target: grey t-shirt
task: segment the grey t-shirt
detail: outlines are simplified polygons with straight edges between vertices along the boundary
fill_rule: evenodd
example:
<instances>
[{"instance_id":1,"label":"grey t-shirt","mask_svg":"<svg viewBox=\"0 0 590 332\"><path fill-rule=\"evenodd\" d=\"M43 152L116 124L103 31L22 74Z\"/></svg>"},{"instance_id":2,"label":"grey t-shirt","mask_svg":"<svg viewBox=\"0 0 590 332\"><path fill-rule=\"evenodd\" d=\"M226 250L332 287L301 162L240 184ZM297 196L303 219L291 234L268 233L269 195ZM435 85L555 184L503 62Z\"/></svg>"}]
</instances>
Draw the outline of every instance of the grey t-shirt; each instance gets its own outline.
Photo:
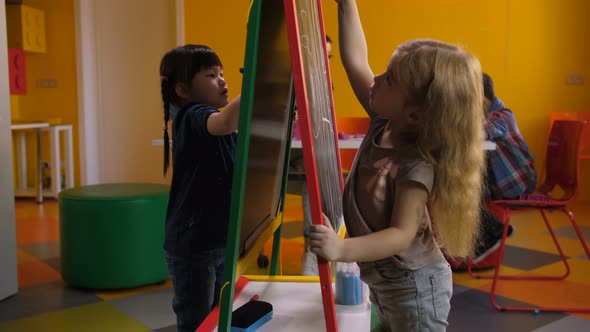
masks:
<instances>
[{"instance_id":1,"label":"grey t-shirt","mask_svg":"<svg viewBox=\"0 0 590 332\"><path fill-rule=\"evenodd\" d=\"M390 227L393 208L395 200L395 192L396 184L412 182L422 185L430 194L433 186L434 178L433 166L419 156L417 152L399 151L394 148L386 148L378 145L375 140L387 123L386 119L376 116L371 119L368 132L360 147L345 185L344 194L344 217L349 237L360 236L379 231ZM425 212L421 224L413 241L407 249L391 258L399 268L414 270L444 259L440 250L435 241L428 212Z\"/></svg>"}]
</instances>

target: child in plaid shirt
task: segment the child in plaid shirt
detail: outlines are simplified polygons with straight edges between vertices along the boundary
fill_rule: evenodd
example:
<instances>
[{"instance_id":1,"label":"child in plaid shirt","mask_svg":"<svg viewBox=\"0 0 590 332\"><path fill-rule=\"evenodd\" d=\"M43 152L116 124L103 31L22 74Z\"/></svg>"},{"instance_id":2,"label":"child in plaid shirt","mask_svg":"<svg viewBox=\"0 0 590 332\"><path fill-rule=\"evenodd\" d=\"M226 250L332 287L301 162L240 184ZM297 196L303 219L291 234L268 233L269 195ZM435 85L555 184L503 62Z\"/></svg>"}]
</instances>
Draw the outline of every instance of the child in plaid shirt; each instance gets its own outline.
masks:
<instances>
[{"instance_id":1,"label":"child in plaid shirt","mask_svg":"<svg viewBox=\"0 0 590 332\"><path fill-rule=\"evenodd\" d=\"M495 96L493 81L489 75L483 72L484 98L484 108L486 116L486 120L484 124L486 139L496 143L496 150L488 151L487 160L487 166L488 170L486 180L487 189L484 193L484 199L491 200L517 199L522 195L532 193L536 186L536 177L534 169L534 159L518 128L514 114L503 103L500 99ZM474 263L479 263L499 248L504 225L487 209L482 209L481 232L481 237L475 252ZM513 234L513 226L509 225L508 236Z\"/></svg>"},{"instance_id":2,"label":"child in plaid shirt","mask_svg":"<svg viewBox=\"0 0 590 332\"><path fill-rule=\"evenodd\" d=\"M484 87L484 107L486 111L486 121L484 126L487 139L496 143L496 149L488 153L489 172L488 176L489 194L491 199L518 199L521 195L533 192L536 185L536 178L534 170L534 158L522 136L517 125L514 115L503 103L500 99L495 96L493 82L490 76L484 73L483 77Z\"/></svg>"}]
</instances>

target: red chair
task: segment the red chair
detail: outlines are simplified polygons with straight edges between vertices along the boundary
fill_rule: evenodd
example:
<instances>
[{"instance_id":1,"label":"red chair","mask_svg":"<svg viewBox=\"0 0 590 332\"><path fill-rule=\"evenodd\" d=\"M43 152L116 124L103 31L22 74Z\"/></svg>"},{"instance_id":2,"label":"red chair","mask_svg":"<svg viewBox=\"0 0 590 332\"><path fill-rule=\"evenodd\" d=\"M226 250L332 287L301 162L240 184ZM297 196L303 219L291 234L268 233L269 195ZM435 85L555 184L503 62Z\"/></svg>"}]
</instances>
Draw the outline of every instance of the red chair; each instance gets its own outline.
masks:
<instances>
[{"instance_id":1,"label":"red chair","mask_svg":"<svg viewBox=\"0 0 590 332\"><path fill-rule=\"evenodd\" d=\"M585 123L584 121L555 120L552 127L547 148L544 183L537 188L536 192L518 200L500 200L491 202L491 206L504 210L504 229L500 247L500 259L495 268L493 275L474 275L469 266L469 273L476 278L493 280L490 293L490 301L495 308L502 311L529 311L590 312L590 308L503 306L496 303L495 295L498 280L563 280L570 274L570 268L568 262L550 224L547 219L545 210L560 210L569 218L588 257L590 260L590 252L572 212L566 206L577 198L579 191L579 170L582 133ZM501 263L504 256L505 244L510 218L510 211L512 207L531 209L537 209L541 214L565 266L566 272L561 276L520 276L516 275L508 276L499 274ZM558 198L556 192L561 193Z\"/></svg>"},{"instance_id":2,"label":"red chair","mask_svg":"<svg viewBox=\"0 0 590 332\"><path fill-rule=\"evenodd\" d=\"M583 111L581 112L552 112L550 115L550 126L552 126L553 122L557 120L575 120L589 122L590 120L590 111ZM582 134L581 149L581 159L590 159L590 126L585 126Z\"/></svg>"}]
</instances>

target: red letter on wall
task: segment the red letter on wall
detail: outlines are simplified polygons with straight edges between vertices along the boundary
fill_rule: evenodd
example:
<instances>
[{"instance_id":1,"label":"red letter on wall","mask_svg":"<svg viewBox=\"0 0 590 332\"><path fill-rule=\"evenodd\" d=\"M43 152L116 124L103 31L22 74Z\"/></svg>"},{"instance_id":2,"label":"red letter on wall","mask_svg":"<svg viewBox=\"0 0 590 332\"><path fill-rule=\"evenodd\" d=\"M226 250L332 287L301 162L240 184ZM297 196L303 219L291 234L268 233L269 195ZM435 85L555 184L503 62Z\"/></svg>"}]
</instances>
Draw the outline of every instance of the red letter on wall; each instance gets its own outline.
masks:
<instances>
[{"instance_id":1,"label":"red letter on wall","mask_svg":"<svg viewBox=\"0 0 590 332\"><path fill-rule=\"evenodd\" d=\"M9 66L10 88L10 94L17 94L22 95L26 94L26 85L25 62L25 55L24 50L12 48L8 49Z\"/></svg>"}]
</instances>

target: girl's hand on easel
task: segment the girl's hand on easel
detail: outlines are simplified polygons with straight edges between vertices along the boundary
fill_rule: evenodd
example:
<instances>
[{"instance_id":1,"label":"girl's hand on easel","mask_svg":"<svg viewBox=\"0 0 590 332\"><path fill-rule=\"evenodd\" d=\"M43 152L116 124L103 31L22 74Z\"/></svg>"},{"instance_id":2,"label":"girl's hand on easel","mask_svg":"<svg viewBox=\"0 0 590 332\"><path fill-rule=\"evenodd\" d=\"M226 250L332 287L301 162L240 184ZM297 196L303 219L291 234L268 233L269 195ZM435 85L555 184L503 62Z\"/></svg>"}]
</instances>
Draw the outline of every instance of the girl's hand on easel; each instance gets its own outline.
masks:
<instances>
[{"instance_id":1,"label":"girl's hand on easel","mask_svg":"<svg viewBox=\"0 0 590 332\"><path fill-rule=\"evenodd\" d=\"M315 254L321 256L329 261L338 261L341 259L343 250L344 242L333 229L330 222L324 214L324 225L311 225L310 244L310 251Z\"/></svg>"}]
</instances>

